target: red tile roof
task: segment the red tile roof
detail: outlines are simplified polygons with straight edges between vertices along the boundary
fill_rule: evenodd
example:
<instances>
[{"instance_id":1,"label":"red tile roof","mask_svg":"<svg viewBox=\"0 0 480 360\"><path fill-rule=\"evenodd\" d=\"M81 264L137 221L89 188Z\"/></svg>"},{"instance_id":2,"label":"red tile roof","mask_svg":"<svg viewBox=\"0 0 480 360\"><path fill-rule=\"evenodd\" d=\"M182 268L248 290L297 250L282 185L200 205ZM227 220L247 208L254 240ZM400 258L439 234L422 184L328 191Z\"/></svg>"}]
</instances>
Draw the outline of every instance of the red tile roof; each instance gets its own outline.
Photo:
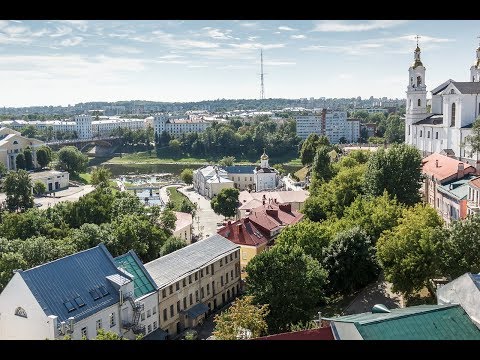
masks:
<instances>
[{"instance_id":1,"label":"red tile roof","mask_svg":"<svg viewBox=\"0 0 480 360\"><path fill-rule=\"evenodd\" d=\"M480 189L480 177L474 179L469 182L469 185L471 185L475 187Z\"/></svg>"},{"instance_id":2,"label":"red tile roof","mask_svg":"<svg viewBox=\"0 0 480 360\"><path fill-rule=\"evenodd\" d=\"M304 330L300 331L285 333L276 334L258 338L254 340L335 340L330 326L317 329Z\"/></svg>"},{"instance_id":3,"label":"red tile roof","mask_svg":"<svg viewBox=\"0 0 480 360\"><path fill-rule=\"evenodd\" d=\"M280 226L284 226L294 224L300 221L304 216L304 215L293 209L292 211L291 204L281 204L269 203L271 204L266 204L253 209L248 217L250 221L268 231L270 231Z\"/></svg>"},{"instance_id":4,"label":"red tile roof","mask_svg":"<svg viewBox=\"0 0 480 360\"><path fill-rule=\"evenodd\" d=\"M449 178L454 176L458 174L458 168L459 164L463 164L464 170L463 169L464 174L471 173L475 173L475 168L467 163L462 162L447 156L436 153L433 153L427 157L422 160L422 172L430 176L434 176L436 180L441 181ZM437 164L437 159L438 161L438 167ZM462 178L463 176L458 177Z\"/></svg>"},{"instance_id":5,"label":"red tile roof","mask_svg":"<svg viewBox=\"0 0 480 360\"><path fill-rule=\"evenodd\" d=\"M268 238L266 238L258 228L247 218L243 218L239 220L232 223L229 221L227 225L217 230L218 234L228 239L234 243L240 245L246 245L253 246L257 247L268 242Z\"/></svg>"}]
</instances>

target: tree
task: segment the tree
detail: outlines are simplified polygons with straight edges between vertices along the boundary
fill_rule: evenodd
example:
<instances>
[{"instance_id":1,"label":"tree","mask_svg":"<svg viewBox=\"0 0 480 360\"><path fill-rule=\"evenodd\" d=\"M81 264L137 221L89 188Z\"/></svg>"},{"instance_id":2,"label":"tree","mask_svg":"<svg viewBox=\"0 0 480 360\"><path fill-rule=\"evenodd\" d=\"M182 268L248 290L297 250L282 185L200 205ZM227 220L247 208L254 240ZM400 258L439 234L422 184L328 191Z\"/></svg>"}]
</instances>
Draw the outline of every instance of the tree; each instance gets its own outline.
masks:
<instances>
[{"instance_id":1,"label":"tree","mask_svg":"<svg viewBox=\"0 0 480 360\"><path fill-rule=\"evenodd\" d=\"M377 243L377 257L388 281L392 282L394 291L399 291L407 295L420 290L427 285L428 280L439 273L439 259L438 254L440 239L437 232L442 226L443 222L434 209L427 205L418 204L414 207L405 209L398 225L392 229L384 232L380 237Z\"/></svg>"},{"instance_id":2,"label":"tree","mask_svg":"<svg viewBox=\"0 0 480 360\"><path fill-rule=\"evenodd\" d=\"M285 174L287 173L283 166L281 165L283 164L276 164L272 166L274 167L272 168L276 169L280 176L281 175Z\"/></svg>"},{"instance_id":3,"label":"tree","mask_svg":"<svg viewBox=\"0 0 480 360\"><path fill-rule=\"evenodd\" d=\"M239 190L235 188L227 188L221 190L218 195L215 196L211 201L211 206L215 213L221 215L225 217L231 217L235 216L238 204Z\"/></svg>"},{"instance_id":4,"label":"tree","mask_svg":"<svg viewBox=\"0 0 480 360\"><path fill-rule=\"evenodd\" d=\"M33 186L33 191L35 195L43 195L45 192L46 194L47 189L46 185L42 182L38 180L36 180Z\"/></svg>"},{"instance_id":5,"label":"tree","mask_svg":"<svg viewBox=\"0 0 480 360\"><path fill-rule=\"evenodd\" d=\"M160 223L162 227L162 228L167 230L171 233L175 230L177 218L175 213L170 209L165 209L160 215Z\"/></svg>"},{"instance_id":6,"label":"tree","mask_svg":"<svg viewBox=\"0 0 480 360\"><path fill-rule=\"evenodd\" d=\"M99 225L90 223L86 223L81 225L78 229L73 229L69 236L74 244L77 246L78 251L85 250L93 247L97 245L102 242L109 243L114 243L115 240L111 226L108 223Z\"/></svg>"},{"instance_id":7,"label":"tree","mask_svg":"<svg viewBox=\"0 0 480 360\"><path fill-rule=\"evenodd\" d=\"M98 328L96 338L95 336L94 340L127 340L113 331L106 331L103 329L99 329Z\"/></svg>"},{"instance_id":8,"label":"tree","mask_svg":"<svg viewBox=\"0 0 480 360\"><path fill-rule=\"evenodd\" d=\"M123 215L131 214L135 214L140 215L145 214L145 207L140 200L139 197L131 193L125 191L117 194L115 199L113 200L111 210L111 218L113 219L119 217Z\"/></svg>"},{"instance_id":9,"label":"tree","mask_svg":"<svg viewBox=\"0 0 480 360\"><path fill-rule=\"evenodd\" d=\"M303 143L300 151L300 155L301 161L304 166L312 164L313 161L316 153L316 151L318 144L319 139L318 135L313 133L312 135L311 133Z\"/></svg>"},{"instance_id":10,"label":"tree","mask_svg":"<svg viewBox=\"0 0 480 360\"><path fill-rule=\"evenodd\" d=\"M172 151L177 152L180 150L181 144L179 140L177 139L171 139L168 144Z\"/></svg>"},{"instance_id":11,"label":"tree","mask_svg":"<svg viewBox=\"0 0 480 360\"><path fill-rule=\"evenodd\" d=\"M476 120L473 123L472 129L471 131L471 135L467 136L466 138L466 142L470 145L472 149L472 153L475 152L479 152L480 150L480 116L478 116Z\"/></svg>"},{"instance_id":12,"label":"tree","mask_svg":"<svg viewBox=\"0 0 480 360\"><path fill-rule=\"evenodd\" d=\"M25 156L23 153L19 153L16 158L16 169L20 170L21 169L25 170L26 168L26 161Z\"/></svg>"},{"instance_id":13,"label":"tree","mask_svg":"<svg viewBox=\"0 0 480 360\"><path fill-rule=\"evenodd\" d=\"M163 256L173 252L187 246L187 244L185 240L180 238L175 237L171 236L173 237L168 238L164 244L162 246L160 250L160 256Z\"/></svg>"},{"instance_id":14,"label":"tree","mask_svg":"<svg viewBox=\"0 0 480 360\"><path fill-rule=\"evenodd\" d=\"M268 305L254 305L252 296L245 296L234 301L230 307L225 311L219 314L215 315L214 319L215 327L213 334L217 340L232 340L256 338L267 333L268 326L265 319L269 312Z\"/></svg>"},{"instance_id":15,"label":"tree","mask_svg":"<svg viewBox=\"0 0 480 360\"><path fill-rule=\"evenodd\" d=\"M37 134L37 129L32 125L27 125L20 130L22 136L24 136L28 138L34 138Z\"/></svg>"},{"instance_id":16,"label":"tree","mask_svg":"<svg viewBox=\"0 0 480 360\"><path fill-rule=\"evenodd\" d=\"M15 172L12 171L8 173L3 182L3 189L7 196L6 200L7 208L11 211L24 211L28 209L33 207L34 203L32 193L32 185L31 180L28 173L24 170L19 170Z\"/></svg>"},{"instance_id":17,"label":"tree","mask_svg":"<svg viewBox=\"0 0 480 360\"><path fill-rule=\"evenodd\" d=\"M422 177L421 172L421 163L422 159L419 151L412 146L405 144L394 145L386 151L381 148L372 154L367 164L367 168L365 176L365 193L375 196L382 195L385 189L392 196L396 196L399 202L408 205L413 205L420 201L420 195L419 191L421 184Z\"/></svg>"},{"instance_id":18,"label":"tree","mask_svg":"<svg viewBox=\"0 0 480 360\"><path fill-rule=\"evenodd\" d=\"M74 174L86 171L88 161L88 157L80 152L76 147L72 146L67 146L60 149L57 154L58 158L58 167L62 170L69 172L69 174L74 175Z\"/></svg>"},{"instance_id":19,"label":"tree","mask_svg":"<svg viewBox=\"0 0 480 360\"><path fill-rule=\"evenodd\" d=\"M456 221L451 224L449 228L443 229L438 235L442 240L440 250L441 248L440 260L441 258L441 274L450 278L455 278L467 272L476 273L480 273L480 215L476 214L462 221Z\"/></svg>"},{"instance_id":20,"label":"tree","mask_svg":"<svg viewBox=\"0 0 480 360\"><path fill-rule=\"evenodd\" d=\"M7 173L7 169L3 163L1 161L0 164L0 179L6 175Z\"/></svg>"},{"instance_id":21,"label":"tree","mask_svg":"<svg viewBox=\"0 0 480 360\"><path fill-rule=\"evenodd\" d=\"M375 248L372 244L371 240L367 233L358 226L338 233L327 249L323 262L324 266L328 273L329 287L329 291L333 293L350 294L362 288L375 280L379 273L379 268L375 256Z\"/></svg>"},{"instance_id":22,"label":"tree","mask_svg":"<svg viewBox=\"0 0 480 360\"><path fill-rule=\"evenodd\" d=\"M25 169L27 170L31 170L34 168L32 150L28 147L24 150L25 164Z\"/></svg>"},{"instance_id":23,"label":"tree","mask_svg":"<svg viewBox=\"0 0 480 360\"><path fill-rule=\"evenodd\" d=\"M14 270L21 269L27 269L27 263L23 258L21 254L14 252L2 252L0 255L0 291L2 291L8 283L14 274Z\"/></svg>"},{"instance_id":24,"label":"tree","mask_svg":"<svg viewBox=\"0 0 480 360\"><path fill-rule=\"evenodd\" d=\"M110 170L102 166L103 167L98 167L94 168L91 174L91 179L90 183L95 186L101 186L105 187L109 186L109 182L111 177L112 177L112 174Z\"/></svg>"},{"instance_id":25,"label":"tree","mask_svg":"<svg viewBox=\"0 0 480 360\"><path fill-rule=\"evenodd\" d=\"M331 239L323 224L317 222L313 222L308 220L305 220L285 228L282 231L275 239L275 243L280 246L292 246L297 245L308 255L319 261L323 261L324 256Z\"/></svg>"},{"instance_id":26,"label":"tree","mask_svg":"<svg viewBox=\"0 0 480 360\"><path fill-rule=\"evenodd\" d=\"M320 145L317 149L314 160L312 166L312 182L313 182L312 186L315 187L315 185L324 181L329 181L333 174L331 163L331 158L329 154L331 150L330 148L324 145Z\"/></svg>"},{"instance_id":27,"label":"tree","mask_svg":"<svg viewBox=\"0 0 480 360\"><path fill-rule=\"evenodd\" d=\"M401 119L399 115L392 115L387 118L386 123L386 127L384 135L385 140L389 143L403 143L405 140L405 122Z\"/></svg>"},{"instance_id":28,"label":"tree","mask_svg":"<svg viewBox=\"0 0 480 360\"><path fill-rule=\"evenodd\" d=\"M246 268L248 275L248 294L254 296L254 304L269 304L270 312L267 316L268 329L274 333L288 329L289 324L311 320L323 298L323 288L326 283L327 274L317 261L307 254L298 246L275 246L270 250L256 255L248 264Z\"/></svg>"},{"instance_id":29,"label":"tree","mask_svg":"<svg viewBox=\"0 0 480 360\"><path fill-rule=\"evenodd\" d=\"M47 166L51 162L52 158L52 153L51 149L47 146L44 145L38 149L36 153L37 157L37 161L40 167L43 168Z\"/></svg>"},{"instance_id":30,"label":"tree","mask_svg":"<svg viewBox=\"0 0 480 360\"><path fill-rule=\"evenodd\" d=\"M187 184L190 185L193 183L193 170L189 168L187 168L183 170L180 175L180 179Z\"/></svg>"},{"instance_id":31,"label":"tree","mask_svg":"<svg viewBox=\"0 0 480 360\"><path fill-rule=\"evenodd\" d=\"M235 157L233 156L225 156L219 161L219 165L222 166L230 166L234 165L235 159Z\"/></svg>"}]
</instances>

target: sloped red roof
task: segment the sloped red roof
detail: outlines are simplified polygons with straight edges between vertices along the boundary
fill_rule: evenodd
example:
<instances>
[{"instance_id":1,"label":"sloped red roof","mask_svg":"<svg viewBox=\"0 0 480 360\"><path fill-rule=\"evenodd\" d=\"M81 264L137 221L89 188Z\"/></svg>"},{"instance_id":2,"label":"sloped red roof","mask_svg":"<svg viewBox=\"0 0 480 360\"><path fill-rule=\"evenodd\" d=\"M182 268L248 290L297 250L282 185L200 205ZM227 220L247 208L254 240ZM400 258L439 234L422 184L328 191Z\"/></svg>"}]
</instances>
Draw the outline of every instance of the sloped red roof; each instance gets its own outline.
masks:
<instances>
[{"instance_id":1,"label":"sloped red roof","mask_svg":"<svg viewBox=\"0 0 480 360\"><path fill-rule=\"evenodd\" d=\"M300 221L304 216L304 214L300 213L296 210L291 210L291 204L281 204L269 203L271 204L266 204L253 209L248 217L251 222L258 225L264 229L269 231L274 229L280 226L284 226L294 224Z\"/></svg>"},{"instance_id":2,"label":"sloped red roof","mask_svg":"<svg viewBox=\"0 0 480 360\"><path fill-rule=\"evenodd\" d=\"M480 188L480 177L476 178L470 181L469 184L473 185L475 187Z\"/></svg>"},{"instance_id":3,"label":"sloped red roof","mask_svg":"<svg viewBox=\"0 0 480 360\"><path fill-rule=\"evenodd\" d=\"M255 340L335 340L330 326L321 328L284 333L276 334L263 337L256 338Z\"/></svg>"},{"instance_id":4,"label":"sloped red roof","mask_svg":"<svg viewBox=\"0 0 480 360\"><path fill-rule=\"evenodd\" d=\"M450 177L458 173L458 165L463 163L464 170L464 174L471 173L475 173L475 168L467 163L464 163L453 158L437 153L433 153L427 157L422 160L422 171L426 174L431 176L432 174L437 180L441 181ZM438 161L438 168L437 165L437 159Z\"/></svg>"},{"instance_id":5,"label":"sloped red roof","mask_svg":"<svg viewBox=\"0 0 480 360\"><path fill-rule=\"evenodd\" d=\"M218 234L228 239L234 243L240 245L258 246L267 243L268 239L262 233L248 218L243 218L239 220L232 223L230 222L223 227L217 230Z\"/></svg>"}]
</instances>

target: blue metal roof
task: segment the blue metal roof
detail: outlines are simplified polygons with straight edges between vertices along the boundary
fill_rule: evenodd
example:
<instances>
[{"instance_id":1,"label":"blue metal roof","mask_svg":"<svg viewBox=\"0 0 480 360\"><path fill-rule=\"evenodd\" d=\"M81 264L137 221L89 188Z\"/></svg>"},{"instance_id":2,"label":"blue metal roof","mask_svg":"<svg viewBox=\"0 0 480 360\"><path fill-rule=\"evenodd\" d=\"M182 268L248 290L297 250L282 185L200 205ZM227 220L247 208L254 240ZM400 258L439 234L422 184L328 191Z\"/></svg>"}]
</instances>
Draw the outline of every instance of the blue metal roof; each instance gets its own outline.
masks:
<instances>
[{"instance_id":1,"label":"blue metal roof","mask_svg":"<svg viewBox=\"0 0 480 360\"><path fill-rule=\"evenodd\" d=\"M118 292L106 277L112 275L119 275L131 279L130 277L117 268L111 255L103 244L97 246L24 271L19 272L46 315L58 315L58 321L65 321L70 317L74 317L78 321L118 302L119 298ZM73 309L73 311L68 311L68 308Z\"/></svg>"},{"instance_id":2,"label":"blue metal roof","mask_svg":"<svg viewBox=\"0 0 480 360\"><path fill-rule=\"evenodd\" d=\"M158 289L153 279L143 265L141 261L133 250L131 250L125 254L119 256L114 259L115 264L120 268L122 268L129 273L134 276L134 292L135 298L139 298Z\"/></svg>"},{"instance_id":3,"label":"blue metal roof","mask_svg":"<svg viewBox=\"0 0 480 360\"><path fill-rule=\"evenodd\" d=\"M234 166L223 166L222 168L229 174L252 174L253 176L253 170L255 169L255 165L236 165Z\"/></svg>"},{"instance_id":4,"label":"blue metal roof","mask_svg":"<svg viewBox=\"0 0 480 360\"><path fill-rule=\"evenodd\" d=\"M202 303L198 303L191 308L185 311L187 312L188 317L194 319L201 315L205 314L209 310L208 306Z\"/></svg>"}]
</instances>

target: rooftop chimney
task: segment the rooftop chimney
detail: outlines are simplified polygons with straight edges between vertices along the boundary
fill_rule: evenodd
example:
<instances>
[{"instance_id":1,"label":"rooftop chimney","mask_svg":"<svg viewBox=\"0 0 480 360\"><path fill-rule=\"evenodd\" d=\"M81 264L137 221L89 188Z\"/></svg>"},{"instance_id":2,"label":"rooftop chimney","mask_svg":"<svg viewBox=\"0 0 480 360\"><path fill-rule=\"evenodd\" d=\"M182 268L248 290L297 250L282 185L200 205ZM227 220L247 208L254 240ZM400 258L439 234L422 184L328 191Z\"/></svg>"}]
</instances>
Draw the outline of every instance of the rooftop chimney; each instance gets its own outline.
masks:
<instances>
[{"instance_id":1,"label":"rooftop chimney","mask_svg":"<svg viewBox=\"0 0 480 360\"><path fill-rule=\"evenodd\" d=\"M438 163L438 159L436 160L435 161L436 168L440 167L439 166Z\"/></svg>"},{"instance_id":2,"label":"rooftop chimney","mask_svg":"<svg viewBox=\"0 0 480 360\"><path fill-rule=\"evenodd\" d=\"M462 162L458 163L458 167L457 178L460 179L464 177L464 164L465 163Z\"/></svg>"}]
</instances>

